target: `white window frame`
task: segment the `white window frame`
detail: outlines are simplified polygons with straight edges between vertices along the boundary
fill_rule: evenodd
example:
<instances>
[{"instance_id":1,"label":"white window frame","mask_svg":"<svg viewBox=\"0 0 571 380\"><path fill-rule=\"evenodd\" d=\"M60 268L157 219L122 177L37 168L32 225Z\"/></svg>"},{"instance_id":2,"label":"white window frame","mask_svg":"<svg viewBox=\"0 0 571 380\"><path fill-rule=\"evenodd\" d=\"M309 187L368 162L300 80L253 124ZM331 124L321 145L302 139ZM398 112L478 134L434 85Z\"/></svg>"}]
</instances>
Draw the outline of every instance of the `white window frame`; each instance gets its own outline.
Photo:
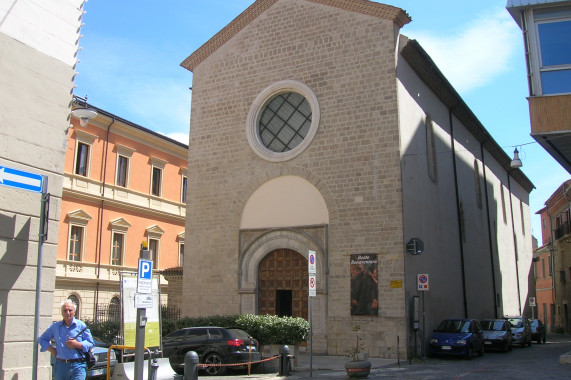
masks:
<instances>
[{"instance_id":1,"label":"white window frame","mask_svg":"<svg viewBox=\"0 0 571 380\"><path fill-rule=\"evenodd\" d=\"M553 71L571 70L571 63L569 64L554 66L542 66L541 55L541 49L539 35L539 25L542 24L558 22L571 20L571 17L556 17L536 19L535 11L530 12L526 12L525 25L527 25L528 33L527 38L528 38L532 56L530 67L532 71L532 82L533 88L537 91L533 91L532 96L537 96L567 94L571 92L571 90L563 93L556 93L544 94L541 76L543 72ZM564 9L571 10L571 7L565 6L558 7ZM540 9L545 11L545 8Z\"/></svg>"},{"instance_id":2,"label":"white window frame","mask_svg":"<svg viewBox=\"0 0 571 380\"><path fill-rule=\"evenodd\" d=\"M188 181L187 170L185 169L181 169L181 193L180 202L184 204L186 204L186 195L188 188ZM186 181L186 186L185 184Z\"/></svg>"},{"instance_id":3,"label":"white window frame","mask_svg":"<svg viewBox=\"0 0 571 380\"><path fill-rule=\"evenodd\" d=\"M84 255L85 241L85 237L86 233L84 225L73 223L69 223L68 239L68 243L66 255L66 261L79 262L83 261ZM71 238L72 240L72 232L74 228L81 229L80 245L79 250L78 260L74 260L70 259L70 251L72 243Z\"/></svg>"},{"instance_id":4,"label":"white window frame","mask_svg":"<svg viewBox=\"0 0 571 380\"><path fill-rule=\"evenodd\" d=\"M129 188L130 176L131 171L130 168L132 155L135 151L134 149L121 145L117 145L116 169L115 178L115 185L120 187ZM125 158L127 162L126 169L125 182L124 186L120 184L118 180L119 174L119 165L121 157Z\"/></svg>"},{"instance_id":5,"label":"white window frame","mask_svg":"<svg viewBox=\"0 0 571 380\"><path fill-rule=\"evenodd\" d=\"M153 260L153 269L158 270L160 267L160 252L161 254L160 246L160 242L161 238L164 233L164 231L161 227L157 225L153 225L146 229L147 239L147 246L150 252L150 259ZM154 256L151 244L151 240L157 241L157 248Z\"/></svg>"},{"instance_id":6,"label":"white window frame","mask_svg":"<svg viewBox=\"0 0 571 380\"><path fill-rule=\"evenodd\" d=\"M110 264L110 265L119 266L123 266L125 257L124 257L126 249L125 250L126 240L126 234L122 232L116 231L112 231L111 247ZM120 248L121 252L120 251L119 263L114 263L115 242L115 238L118 234L122 236L122 244Z\"/></svg>"},{"instance_id":7,"label":"white window frame","mask_svg":"<svg viewBox=\"0 0 571 380\"><path fill-rule=\"evenodd\" d=\"M148 238L148 245L150 253L150 258L153 262L153 269L157 271L160 267L159 263L160 259L160 239L158 239L154 237L150 238ZM152 246L151 242L156 242L156 249L153 249L153 244Z\"/></svg>"},{"instance_id":8,"label":"white window frame","mask_svg":"<svg viewBox=\"0 0 571 380\"><path fill-rule=\"evenodd\" d=\"M91 216L84 211L80 209L69 212L67 215L68 223L68 234L66 252L66 261L80 262L84 260L85 252L85 248L87 232L87 223L91 220ZM73 227L77 227L82 229L81 243L79 256L79 260L69 260L70 246L71 235Z\"/></svg>"},{"instance_id":9,"label":"white window frame","mask_svg":"<svg viewBox=\"0 0 571 380\"><path fill-rule=\"evenodd\" d=\"M132 225L123 218L118 218L109 222L109 228L111 231L110 251L109 261L109 265L120 266L124 266L125 261L125 257L127 250L127 231ZM121 260L120 264L113 264L113 254L114 248L115 234L123 234L123 243L121 255Z\"/></svg>"},{"instance_id":10,"label":"white window frame","mask_svg":"<svg viewBox=\"0 0 571 380\"><path fill-rule=\"evenodd\" d=\"M151 163L150 182L150 186L149 193L153 196L162 197L163 192L164 176L164 169L167 162L161 159L155 157L151 157ZM160 182L158 185L158 194L153 194L153 186L154 184L153 179L154 169L160 170Z\"/></svg>"},{"instance_id":11,"label":"white window frame","mask_svg":"<svg viewBox=\"0 0 571 380\"><path fill-rule=\"evenodd\" d=\"M184 253L185 235L185 231L180 232L177 237L178 241L178 265L179 267L183 267L184 259Z\"/></svg>"},{"instance_id":12,"label":"white window frame","mask_svg":"<svg viewBox=\"0 0 571 380\"><path fill-rule=\"evenodd\" d=\"M81 130L75 130L76 141L75 146L74 163L73 174L79 176L89 178L90 176L90 170L91 166L92 158L93 145L98 136L91 134ZM88 151L86 159L86 164L85 177L83 174L79 174L77 165L78 161L79 145L83 144L88 147Z\"/></svg>"}]
</instances>

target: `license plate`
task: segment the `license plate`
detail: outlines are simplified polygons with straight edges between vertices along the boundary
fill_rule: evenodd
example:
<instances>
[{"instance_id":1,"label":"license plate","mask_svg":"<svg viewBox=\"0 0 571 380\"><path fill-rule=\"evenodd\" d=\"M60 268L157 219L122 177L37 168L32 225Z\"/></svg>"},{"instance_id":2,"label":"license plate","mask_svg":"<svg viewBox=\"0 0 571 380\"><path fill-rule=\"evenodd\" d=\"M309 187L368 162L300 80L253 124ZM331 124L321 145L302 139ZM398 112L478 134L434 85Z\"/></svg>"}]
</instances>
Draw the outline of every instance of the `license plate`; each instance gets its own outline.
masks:
<instances>
[{"instance_id":1,"label":"license plate","mask_svg":"<svg viewBox=\"0 0 571 380\"><path fill-rule=\"evenodd\" d=\"M490 341L487 341L483 342L487 345L489 345L493 343Z\"/></svg>"},{"instance_id":2,"label":"license plate","mask_svg":"<svg viewBox=\"0 0 571 380\"><path fill-rule=\"evenodd\" d=\"M101 368L102 369L97 369L89 371L91 372L91 376L96 376L105 374L105 369Z\"/></svg>"},{"instance_id":3,"label":"license plate","mask_svg":"<svg viewBox=\"0 0 571 380\"><path fill-rule=\"evenodd\" d=\"M246 346L246 348L249 352L251 350L252 352L256 351L256 347L254 346Z\"/></svg>"},{"instance_id":4,"label":"license plate","mask_svg":"<svg viewBox=\"0 0 571 380\"><path fill-rule=\"evenodd\" d=\"M450 350L453 348L450 346L442 346L442 348L441 346L442 350Z\"/></svg>"}]
</instances>

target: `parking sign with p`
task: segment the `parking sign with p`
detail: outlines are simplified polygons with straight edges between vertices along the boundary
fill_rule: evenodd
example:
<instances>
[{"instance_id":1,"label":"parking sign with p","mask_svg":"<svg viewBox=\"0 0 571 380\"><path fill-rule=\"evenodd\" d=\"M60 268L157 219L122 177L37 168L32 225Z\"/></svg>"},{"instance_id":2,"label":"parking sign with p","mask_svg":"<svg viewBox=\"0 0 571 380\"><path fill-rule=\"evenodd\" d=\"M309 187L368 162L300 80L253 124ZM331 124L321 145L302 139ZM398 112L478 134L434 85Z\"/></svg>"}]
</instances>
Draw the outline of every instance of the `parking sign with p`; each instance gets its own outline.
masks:
<instances>
[{"instance_id":1,"label":"parking sign with p","mask_svg":"<svg viewBox=\"0 0 571 380\"><path fill-rule=\"evenodd\" d=\"M137 279L137 293L152 293L152 260L140 259L139 260Z\"/></svg>"}]
</instances>

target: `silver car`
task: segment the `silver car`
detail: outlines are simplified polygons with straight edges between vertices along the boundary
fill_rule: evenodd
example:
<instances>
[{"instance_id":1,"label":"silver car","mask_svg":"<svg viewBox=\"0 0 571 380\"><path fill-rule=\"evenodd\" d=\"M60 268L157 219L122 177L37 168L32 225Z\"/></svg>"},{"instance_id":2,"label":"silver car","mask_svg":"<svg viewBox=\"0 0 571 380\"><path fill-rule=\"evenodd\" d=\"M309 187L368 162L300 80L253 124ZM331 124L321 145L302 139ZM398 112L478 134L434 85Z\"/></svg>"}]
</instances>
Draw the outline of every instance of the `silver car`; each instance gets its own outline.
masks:
<instances>
[{"instance_id":1,"label":"silver car","mask_svg":"<svg viewBox=\"0 0 571 380\"><path fill-rule=\"evenodd\" d=\"M513 343L513 337L510 323L504 319L488 319L480 321L484 337L484 345L485 349L498 349L506 352L512 349Z\"/></svg>"},{"instance_id":2,"label":"silver car","mask_svg":"<svg viewBox=\"0 0 571 380\"><path fill-rule=\"evenodd\" d=\"M532 338L531 327L529 319L525 317L519 316L506 316L502 319L506 319L511 325L513 339L513 343L516 344L522 345L523 347L527 346L531 346L532 342Z\"/></svg>"}]
</instances>

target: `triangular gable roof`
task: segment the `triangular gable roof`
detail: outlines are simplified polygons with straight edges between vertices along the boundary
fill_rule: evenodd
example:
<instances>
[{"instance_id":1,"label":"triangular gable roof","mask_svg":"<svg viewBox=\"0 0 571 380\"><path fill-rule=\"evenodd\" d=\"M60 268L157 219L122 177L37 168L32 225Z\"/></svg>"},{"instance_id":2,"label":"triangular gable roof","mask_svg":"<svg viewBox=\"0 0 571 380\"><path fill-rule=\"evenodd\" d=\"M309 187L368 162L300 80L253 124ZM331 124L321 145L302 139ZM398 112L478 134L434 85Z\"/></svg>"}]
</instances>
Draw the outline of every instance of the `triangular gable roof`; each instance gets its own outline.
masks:
<instances>
[{"instance_id":1,"label":"triangular gable roof","mask_svg":"<svg viewBox=\"0 0 571 380\"><path fill-rule=\"evenodd\" d=\"M265 11L279 0L257 0L209 40L194 52L181 63L181 66L192 72L199 64ZM305 0L312 2L334 7L349 11L363 14L393 21L396 25L400 28L411 21L410 16L403 10L399 8L367 0Z\"/></svg>"},{"instance_id":2,"label":"triangular gable roof","mask_svg":"<svg viewBox=\"0 0 571 380\"><path fill-rule=\"evenodd\" d=\"M67 213L67 217L71 220L75 222L79 222L80 221L86 223L92 219L92 218L88 213L81 209L76 209L78 210L71 211Z\"/></svg>"},{"instance_id":3,"label":"triangular gable roof","mask_svg":"<svg viewBox=\"0 0 571 380\"><path fill-rule=\"evenodd\" d=\"M146 228L146 230L147 234L156 235L163 235L165 231L160 227L156 224Z\"/></svg>"},{"instance_id":4,"label":"triangular gable roof","mask_svg":"<svg viewBox=\"0 0 571 380\"><path fill-rule=\"evenodd\" d=\"M132 225L123 218L121 217L110 221L109 225L110 224L112 228L122 229L126 229L125 230L131 227L131 226Z\"/></svg>"}]
</instances>

